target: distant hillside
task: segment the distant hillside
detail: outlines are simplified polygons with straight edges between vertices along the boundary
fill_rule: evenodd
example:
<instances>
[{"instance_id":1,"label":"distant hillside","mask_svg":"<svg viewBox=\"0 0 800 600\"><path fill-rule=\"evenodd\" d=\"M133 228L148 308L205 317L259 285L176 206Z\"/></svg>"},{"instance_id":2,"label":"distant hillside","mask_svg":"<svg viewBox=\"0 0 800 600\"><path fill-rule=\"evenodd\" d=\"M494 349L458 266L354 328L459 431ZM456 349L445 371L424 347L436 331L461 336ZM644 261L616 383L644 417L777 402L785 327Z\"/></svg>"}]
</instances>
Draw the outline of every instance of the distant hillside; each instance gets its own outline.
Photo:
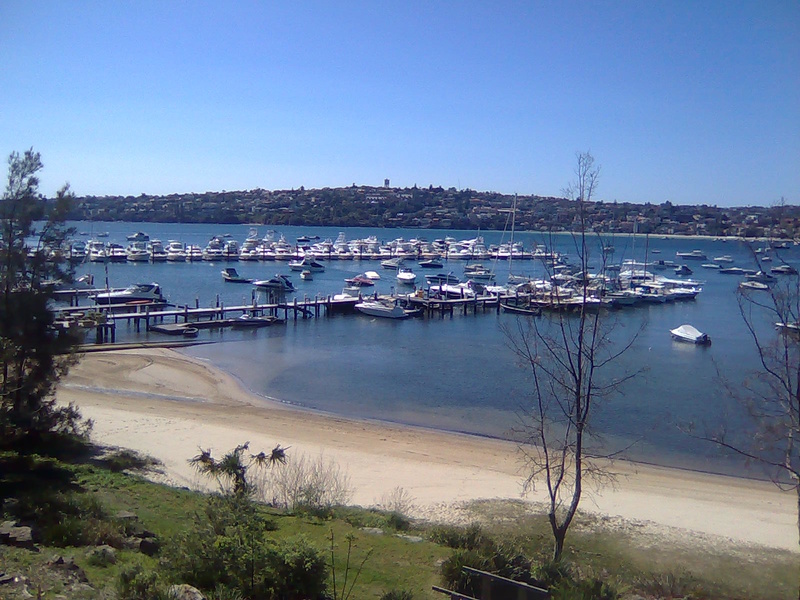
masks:
<instances>
[{"instance_id":1,"label":"distant hillside","mask_svg":"<svg viewBox=\"0 0 800 600\"><path fill-rule=\"evenodd\" d=\"M254 223L276 225L302 225L424 228L501 230L508 225L514 201L512 195L437 187L419 188L368 187L355 185L347 188L230 191L178 194L163 196L86 196L78 198L70 217L76 220L98 220L146 222L221 223ZM665 202L661 204L635 204L617 201L588 203L588 224L595 231L611 233L639 233L783 238L792 239L800 236L800 206L745 207L685 206ZM532 196L519 196L514 226L521 231L570 231L576 222L577 203L563 198Z\"/></svg>"}]
</instances>

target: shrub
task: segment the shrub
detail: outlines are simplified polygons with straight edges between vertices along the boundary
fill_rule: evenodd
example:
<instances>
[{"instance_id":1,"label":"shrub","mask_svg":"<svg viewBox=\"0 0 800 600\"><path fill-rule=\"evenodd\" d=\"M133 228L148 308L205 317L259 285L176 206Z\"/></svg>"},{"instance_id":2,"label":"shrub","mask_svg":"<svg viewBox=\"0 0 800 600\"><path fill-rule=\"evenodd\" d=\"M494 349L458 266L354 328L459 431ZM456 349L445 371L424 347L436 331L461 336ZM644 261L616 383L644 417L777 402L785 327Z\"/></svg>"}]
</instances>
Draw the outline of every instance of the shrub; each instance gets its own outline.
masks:
<instances>
[{"instance_id":1,"label":"shrub","mask_svg":"<svg viewBox=\"0 0 800 600\"><path fill-rule=\"evenodd\" d=\"M390 492L384 494L376 505L380 510L407 515L414 508L414 499L409 492L400 486L397 486Z\"/></svg>"},{"instance_id":2,"label":"shrub","mask_svg":"<svg viewBox=\"0 0 800 600\"><path fill-rule=\"evenodd\" d=\"M375 509L365 509L357 507L337 507L334 512L334 516L346 522L355 528L372 527L382 528L386 523L385 514Z\"/></svg>"},{"instance_id":3,"label":"shrub","mask_svg":"<svg viewBox=\"0 0 800 600\"><path fill-rule=\"evenodd\" d=\"M410 520L402 514L397 512L391 512L387 517L387 525L396 531L405 531L409 529L411 525Z\"/></svg>"},{"instance_id":4,"label":"shrub","mask_svg":"<svg viewBox=\"0 0 800 600\"><path fill-rule=\"evenodd\" d=\"M669 572L646 575L642 575L636 578L633 586L637 591L649 596L667 598L691 597L698 596L702 597L706 595L699 583L690 573L685 572L673 573Z\"/></svg>"},{"instance_id":5,"label":"shrub","mask_svg":"<svg viewBox=\"0 0 800 600\"><path fill-rule=\"evenodd\" d=\"M556 586L563 581L571 581L573 577L572 569L568 563L564 561L557 561L549 560L537 564L532 568L532 572L538 585L542 587L549 588Z\"/></svg>"},{"instance_id":6,"label":"shrub","mask_svg":"<svg viewBox=\"0 0 800 600\"><path fill-rule=\"evenodd\" d=\"M567 578L563 580L558 584L549 589L552 600L616 600L620 596L612 586L605 582L595 578L576 581Z\"/></svg>"},{"instance_id":7,"label":"shrub","mask_svg":"<svg viewBox=\"0 0 800 600\"><path fill-rule=\"evenodd\" d=\"M302 509L327 515L332 507L347 504L352 496L352 490L349 477L333 460L325 460L322 455L313 460L301 455L288 458L284 467L255 481L262 501L284 507L291 511Z\"/></svg>"},{"instance_id":8,"label":"shrub","mask_svg":"<svg viewBox=\"0 0 800 600\"><path fill-rule=\"evenodd\" d=\"M282 540L277 547L275 557L276 561L275 568L276 576L275 587L282 592L281 597L287 600L311 598L318 598L325 590L328 573L326 559L323 552L311 545L305 537L300 536Z\"/></svg>"},{"instance_id":9,"label":"shrub","mask_svg":"<svg viewBox=\"0 0 800 600\"><path fill-rule=\"evenodd\" d=\"M271 581L271 549L264 539L264 531L269 529L268 522L251 503L239 497L210 497L205 511L194 516L192 527L170 541L163 553L174 578L204 590L211 590L221 587L230 587L251 592L253 587L262 587L265 579Z\"/></svg>"},{"instance_id":10,"label":"shrub","mask_svg":"<svg viewBox=\"0 0 800 600\"><path fill-rule=\"evenodd\" d=\"M468 547L456 548L455 552L441 565L442 585L460 593L473 596L480 593L479 585L476 578L463 572L463 566L496 574L506 578L535 585L531 572L531 561L512 545L497 544L491 539L481 533L480 527L474 525L464 530L453 528L443 528L439 533L446 541Z\"/></svg>"},{"instance_id":11,"label":"shrub","mask_svg":"<svg viewBox=\"0 0 800 600\"><path fill-rule=\"evenodd\" d=\"M80 518L71 516L65 516L60 521L43 526L40 531L41 540L43 544L57 547L78 546L84 546L86 539L84 533L84 528L85 524Z\"/></svg>"},{"instance_id":12,"label":"shrub","mask_svg":"<svg viewBox=\"0 0 800 600\"><path fill-rule=\"evenodd\" d=\"M117 589L120 600L168 600L167 592L164 586L161 582L156 572L147 570L140 565L136 564L121 570L118 578Z\"/></svg>"},{"instance_id":13,"label":"shrub","mask_svg":"<svg viewBox=\"0 0 800 600\"><path fill-rule=\"evenodd\" d=\"M433 527L429 535L430 539L435 543L455 549L459 549L474 550L492 548L494 545L492 541L484 535L480 524L475 523L465 527L461 527L445 525Z\"/></svg>"},{"instance_id":14,"label":"shrub","mask_svg":"<svg viewBox=\"0 0 800 600\"><path fill-rule=\"evenodd\" d=\"M214 590L216 598L236 598L237 593L252 600L278 598L288 600L317 597L324 591L327 578L327 569L324 555L301 537L276 542L266 537L265 533L274 528L272 522L263 515L259 506L241 496L211 497L205 512L195 516L193 527L175 538L165 550L165 561L173 577L203 590Z\"/></svg>"},{"instance_id":15,"label":"shrub","mask_svg":"<svg viewBox=\"0 0 800 600\"><path fill-rule=\"evenodd\" d=\"M466 574L462 571L462 567L466 566L482 570L486 568L485 558L480 555L477 551L469 549L457 549L451 556L442 563L441 570L442 585L446 588L470 596L476 597L480 593L479 586L473 577Z\"/></svg>"}]
</instances>

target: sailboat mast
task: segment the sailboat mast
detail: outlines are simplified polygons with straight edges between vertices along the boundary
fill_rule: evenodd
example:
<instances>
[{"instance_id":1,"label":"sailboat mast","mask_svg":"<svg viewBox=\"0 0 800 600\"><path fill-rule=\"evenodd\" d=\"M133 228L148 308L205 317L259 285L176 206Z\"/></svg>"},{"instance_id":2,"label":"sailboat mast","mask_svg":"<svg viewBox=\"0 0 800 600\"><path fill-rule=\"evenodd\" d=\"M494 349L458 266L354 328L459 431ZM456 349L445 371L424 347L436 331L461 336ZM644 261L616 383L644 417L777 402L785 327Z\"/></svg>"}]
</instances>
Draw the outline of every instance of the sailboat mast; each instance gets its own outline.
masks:
<instances>
[{"instance_id":1,"label":"sailboat mast","mask_svg":"<svg viewBox=\"0 0 800 600\"><path fill-rule=\"evenodd\" d=\"M511 230L510 238L509 253L509 279L510 281L513 275L512 266L513 257L514 241L515 222L515 218L517 203L517 195L515 193L512 207Z\"/></svg>"}]
</instances>

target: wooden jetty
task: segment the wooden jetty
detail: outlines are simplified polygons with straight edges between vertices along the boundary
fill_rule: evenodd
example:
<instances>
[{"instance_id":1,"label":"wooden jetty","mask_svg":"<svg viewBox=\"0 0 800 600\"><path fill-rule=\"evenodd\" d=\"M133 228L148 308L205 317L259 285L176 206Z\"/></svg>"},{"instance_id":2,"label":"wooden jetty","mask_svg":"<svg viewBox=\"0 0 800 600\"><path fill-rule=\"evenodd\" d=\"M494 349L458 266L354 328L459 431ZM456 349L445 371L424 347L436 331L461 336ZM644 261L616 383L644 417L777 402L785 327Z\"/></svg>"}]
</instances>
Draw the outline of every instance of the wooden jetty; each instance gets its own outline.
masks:
<instances>
[{"instance_id":1,"label":"wooden jetty","mask_svg":"<svg viewBox=\"0 0 800 600\"><path fill-rule=\"evenodd\" d=\"M330 314L353 312L359 298L335 299L329 296L324 298L318 297L303 300L295 299L290 302L255 303L243 305L227 306L221 303L217 306L207 307L174 306L164 303L134 303L103 305L96 305L89 307L77 307L73 306L59 310L57 319L65 322L81 318L89 314L102 314L107 323L114 324L124 321L133 325L137 332L144 326L145 330L153 330L171 334L183 333L188 326L203 328L233 326L237 321L236 316L247 315L252 317L273 316L277 318L283 313L283 320L303 318L319 318L323 313Z\"/></svg>"},{"instance_id":2,"label":"wooden jetty","mask_svg":"<svg viewBox=\"0 0 800 600\"><path fill-rule=\"evenodd\" d=\"M438 313L441 318L446 315L453 316L457 310L466 315L471 312L476 315L480 311L485 312L489 309L495 310L499 309L500 296L495 295L475 296L460 298L449 298L433 296L424 293L420 295L414 294L400 297L412 307L421 309L426 316L431 317Z\"/></svg>"},{"instance_id":3,"label":"wooden jetty","mask_svg":"<svg viewBox=\"0 0 800 600\"><path fill-rule=\"evenodd\" d=\"M157 303L137 301L121 304L77 306L73 303L57 311L56 321L65 329L78 326L86 329L95 328L97 344L116 342L116 326L124 321L136 331L150 331L190 339L196 337L201 329L234 327L242 324L241 317L245 315L259 321L259 326L301 319L356 313L355 304L367 298L384 301L396 301L408 308L416 309L427 318L485 313L491 311L500 312L502 303L513 298L519 299L520 294L500 295L471 295L458 298L447 298L421 289L409 295L369 295L354 297L331 296L286 300L281 297L268 297L266 302L258 303L254 296L253 303L227 306L217 300L217 306L205 307L177 306L164 302ZM82 289L79 294L71 296L67 294L61 299L74 298L75 302L84 295Z\"/></svg>"}]
</instances>

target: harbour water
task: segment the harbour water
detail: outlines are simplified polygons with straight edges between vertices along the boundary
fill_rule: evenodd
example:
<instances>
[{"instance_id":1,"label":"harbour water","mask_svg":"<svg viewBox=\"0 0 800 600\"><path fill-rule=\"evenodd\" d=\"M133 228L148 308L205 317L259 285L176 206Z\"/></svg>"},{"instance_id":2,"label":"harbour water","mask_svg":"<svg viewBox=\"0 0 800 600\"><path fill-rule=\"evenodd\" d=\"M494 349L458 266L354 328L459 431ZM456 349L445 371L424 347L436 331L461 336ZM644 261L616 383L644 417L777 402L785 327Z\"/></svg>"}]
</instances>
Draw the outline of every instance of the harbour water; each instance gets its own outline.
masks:
<instances>
[{"instance_id":1,"label":"harbour water","mask_svg":"<svg viewBox=\"0 0 800 600\"><path fill-rule=\"evenodd\" d=\"M531 398L527 372L517 364L501 326L514 324L517 316L492 312L397 321L342 314L330 318L289 320L284 326L250 330L219 329L201 332L200 339L219 342L181 350L231 372L256 394L303 407L359 418L375 419L488 436L512 437ZM703 292L693 301L641 306L610 312L617 321L613 336L627 341L643 327L630 350L612 366L617 374L637 373L618 395L597 407L595 425L611 449L632 445L625 456L657 464L756 476L758 471L746 471L740 461L723 456L715 447L683 433L689 422L702 429L727 420L730 428L746 436L746 420L739 405L726 393L723 381L737 385L757 368L758 356L740 314L735 291L742 278L700 268L700 261L692 261L693 279L703 280ZM162 263L82 264L76 272L93 274L96 286L122 287L137 282L158 282L171 303L190 306L237 305L251 303L252 286L224 283L219 272L227 263ZM709 257L729 254L738 267L754 268L752 251L737 241L604 236L605 243L616 247L611 261L668 259L680 263L675 253L699 249ZM75 227L89 236L108 231L108 240L124 244L126 236L140 229L165 242L173 239L202 246L213 236L228 234L242 243L251 226L81 222ZM291 274L299 298L339 293L345 279L367 270L379 271L383 279L372 289L382 294L399 293L393 273L381 269L377 261L331 261L310 281L301 280L298 273ZM382 240L420 238L431 240L451 236L460 240L482 235L488 245L508 240L508 233L494 232L345 228L283 227L274 229L292 243L300 234L335 239L341 230L349 240L375 235ZM569 234L549 235L517 232L514 240L524 242L526 252L536 243L575 257L574 240ZM540 261L482 261L496 270L497 282L505 282L510 269L516 274L543 275ZM668 330L688 322L711 336L714 344L705 348L672 341ZM233 262L241 275L261 279L290 271L285 262ZM117 339L164 340L160 333L139 333L119 324ZM774 263L800 264L800 251L792 248L773 255ZM442 270L462 277L464 261L449 261ZM759 326L766 335L777 335L766 318ZM420 281L424 273L411 262ZM269 228L261 226L258 233L263 236Z\"/></svg>"}]
</instances>

